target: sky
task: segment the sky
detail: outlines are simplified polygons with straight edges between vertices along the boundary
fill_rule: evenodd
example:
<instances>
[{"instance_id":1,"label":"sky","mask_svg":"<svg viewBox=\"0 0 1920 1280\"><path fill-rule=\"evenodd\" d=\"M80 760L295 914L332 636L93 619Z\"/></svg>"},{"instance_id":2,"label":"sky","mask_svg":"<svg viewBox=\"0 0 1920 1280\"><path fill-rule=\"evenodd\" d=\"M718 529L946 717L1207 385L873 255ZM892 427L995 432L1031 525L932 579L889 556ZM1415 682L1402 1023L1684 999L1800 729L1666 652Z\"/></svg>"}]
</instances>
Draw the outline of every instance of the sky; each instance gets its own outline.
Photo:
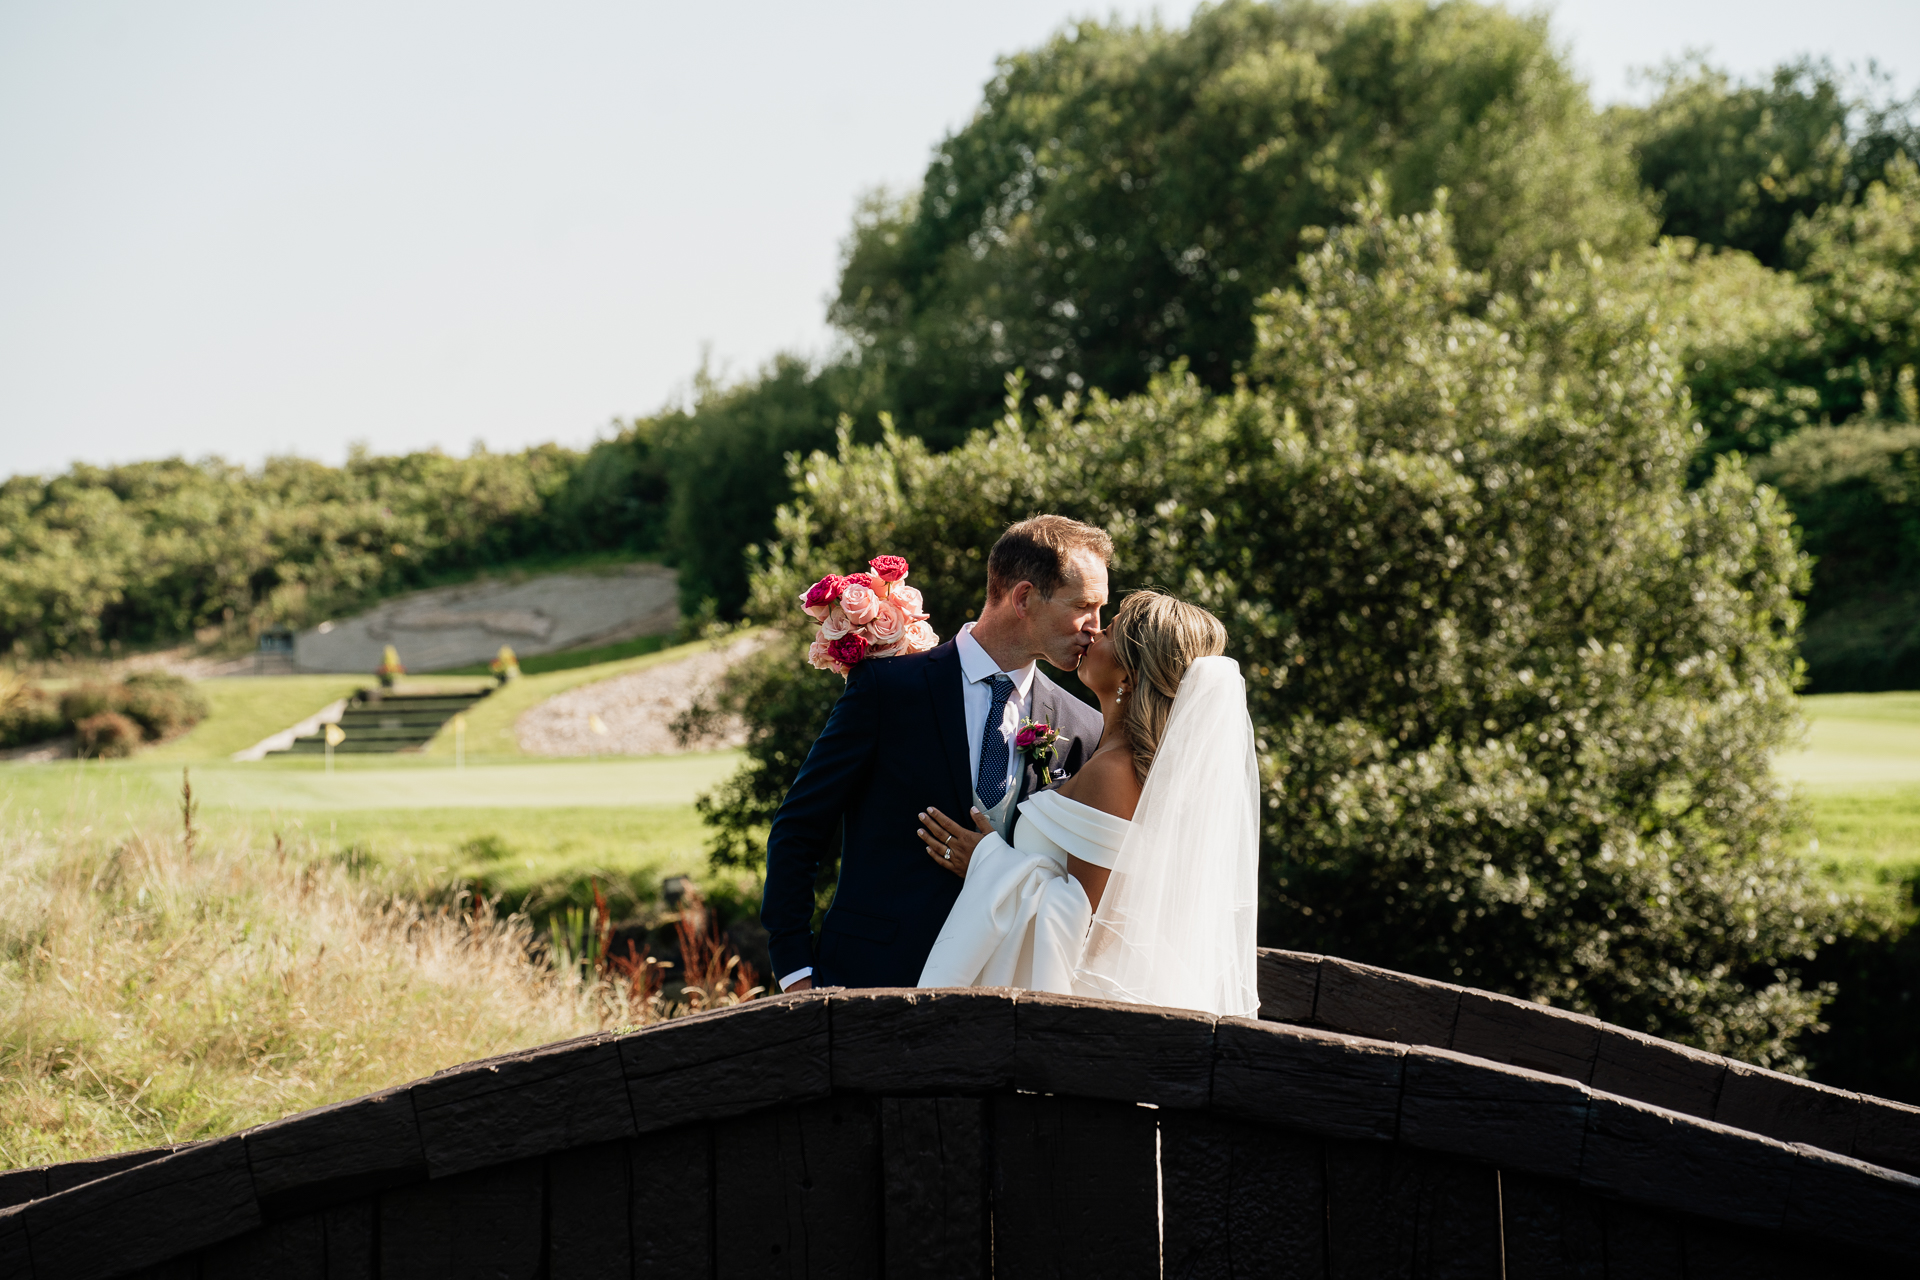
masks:
<instances>
[{"instance_id":1,"label":"sky","mask_svg":"<svg viewBox=\"0 0 1920 1280\"><path fill-rule=\"evenodd\" d=\"M1048 0L829 0L702 5L574 0L545 5L340 0L324 5L200 1L0 0L0 476L174 455L249 462L288 452L338 463L356 441L378 452L590 442L613 422L683 401L702 362L721 376L745 377L780 350L823 355L834 340L823 318L854 209L868 191L915 187L935 144L969 118L999 56L1038 44L1068 20L1092 15L1186 21L1192 4L1092 6ZM1645 97L1630 71L1699 50L1736 74L1755 75L1801 52L1890 66L1909 93L1920 70L1920 0L1559 0L1551 21L1600 102Z\"/></svg>"}]
</instances>

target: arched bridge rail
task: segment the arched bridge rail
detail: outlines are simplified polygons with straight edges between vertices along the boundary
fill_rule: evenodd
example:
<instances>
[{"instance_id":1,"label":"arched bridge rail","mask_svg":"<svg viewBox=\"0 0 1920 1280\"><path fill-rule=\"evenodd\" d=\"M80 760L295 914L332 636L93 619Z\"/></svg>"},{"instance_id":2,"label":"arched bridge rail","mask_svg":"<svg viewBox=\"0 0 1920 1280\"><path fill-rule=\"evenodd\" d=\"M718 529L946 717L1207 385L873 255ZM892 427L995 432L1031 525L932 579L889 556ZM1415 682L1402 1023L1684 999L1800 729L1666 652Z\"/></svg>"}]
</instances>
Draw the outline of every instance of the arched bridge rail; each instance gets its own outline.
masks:
<instances>
[{"instance_id":1,"label":"arched bridge rail","mask_svg":"<svg viewBox=\"0 0 1920 1280\"><path fill-rule=\"evenodd\" d=\"M1808 1144L1784 1142L1549 1073L1458 1051L1316 1028L1005 991L827 991L796 995L461 1066L421 1081L90 1176L63 1165L36 1171L44 1192L0 1212L0 1280L5 1277L970 1276L1665 1277L1864 1275L1920 1260L1920 1179ZM1331 992L1326 961L1307 958L1280 967L1313 974L1313 1018ZM1460 1001L1447 1037L1461 1043Z\"/></svg>"}]
</instances>

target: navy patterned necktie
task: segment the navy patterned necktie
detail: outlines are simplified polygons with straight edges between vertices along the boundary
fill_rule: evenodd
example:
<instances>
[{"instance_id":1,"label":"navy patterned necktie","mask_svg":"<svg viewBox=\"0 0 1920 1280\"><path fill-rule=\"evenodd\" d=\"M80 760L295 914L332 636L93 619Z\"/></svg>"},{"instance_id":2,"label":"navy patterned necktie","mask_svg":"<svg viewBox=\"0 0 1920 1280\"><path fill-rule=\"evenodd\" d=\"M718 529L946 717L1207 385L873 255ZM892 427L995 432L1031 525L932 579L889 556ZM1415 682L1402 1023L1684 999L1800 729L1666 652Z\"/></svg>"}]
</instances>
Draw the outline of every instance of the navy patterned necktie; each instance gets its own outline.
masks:
<instances>
[{"instance_id":1,"label":"navy patterned necktie","mask_svg":"<svg viewBox=\"0 0 1920 1280\"><path fill-rule=\"evenodd\" d=\"M1005 674L996 674L991 680L991 704L983 729L980 753L980 771L977 787L978 796L986 808L991 809L998 805L1008 790L1009 743L1003 727L1004 713L1008 701L1014 690L1014 683Z\"/></svg>"}]
</instances>

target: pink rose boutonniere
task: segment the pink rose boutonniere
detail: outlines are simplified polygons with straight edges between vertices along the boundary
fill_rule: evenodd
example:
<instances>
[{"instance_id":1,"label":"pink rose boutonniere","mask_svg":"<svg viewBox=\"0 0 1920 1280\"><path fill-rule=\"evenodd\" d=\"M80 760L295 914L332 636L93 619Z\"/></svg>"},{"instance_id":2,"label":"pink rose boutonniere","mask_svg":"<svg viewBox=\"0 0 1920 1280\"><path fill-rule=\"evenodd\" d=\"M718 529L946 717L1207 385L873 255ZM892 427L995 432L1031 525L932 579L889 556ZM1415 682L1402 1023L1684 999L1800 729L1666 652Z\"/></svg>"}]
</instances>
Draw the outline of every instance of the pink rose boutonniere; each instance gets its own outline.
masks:
<instances>
[{"instance_id":1,"label":"pink rose boutonniere","mask_svg":"<svg viewBox=\"0 0 1920 1280\"><path fill-rule=\"evenodd\" d=\"M1052 778L1052 765L1058 752L1058 731L1044 721L1025 720L1017 732L1014 741L1014 746L1031 763L1038 767L1043 777Z\"/></svg>"},{"instance_id":2,"label":"pink rose boutonniere","mask_svg":"<svg viewBox=\"0 0 1920 1280\"><path fill-rule=\"evenodd\" d=\"M799 596L800 607L817 626L808 653L808 663L818 669L834 671L845 678L860 661L924 652L939 644L939 637L928 624L920 592L904 585L910 569L904 557L882 554L869 562L869 572L826 575Z\"/></svg>"}]
</instances>

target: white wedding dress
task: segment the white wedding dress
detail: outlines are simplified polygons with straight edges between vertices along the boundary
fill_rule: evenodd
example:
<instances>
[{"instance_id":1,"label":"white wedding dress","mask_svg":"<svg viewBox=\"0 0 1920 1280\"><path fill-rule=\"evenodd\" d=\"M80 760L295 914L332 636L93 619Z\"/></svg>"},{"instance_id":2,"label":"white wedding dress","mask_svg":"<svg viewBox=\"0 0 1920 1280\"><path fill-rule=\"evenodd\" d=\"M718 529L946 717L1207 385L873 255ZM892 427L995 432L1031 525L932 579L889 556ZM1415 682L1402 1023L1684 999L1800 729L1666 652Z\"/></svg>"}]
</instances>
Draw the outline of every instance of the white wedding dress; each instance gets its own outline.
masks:
<instances>
[{"instance_id":1,"label":"white wedding dress","mask_svg":"<svg viewBox=\"0 0 1920 1280\"><path fill-rule=\"evenodd\" d=\"M1214 656L1197 660L1183 678L1166 731L1131 822L1046 790L1021 803L1012 845L992 834L977 844L963 887L920 976L920 987L1006 986L1200 1010L1227 1016L1255 1016L1258 1008L1256 969L1258 770L1243 678L1235 661ZM1067 872L1068 855L1111 869L1099 912L1094 912L1080 883Z\"/></svg>"}]
</instances>

